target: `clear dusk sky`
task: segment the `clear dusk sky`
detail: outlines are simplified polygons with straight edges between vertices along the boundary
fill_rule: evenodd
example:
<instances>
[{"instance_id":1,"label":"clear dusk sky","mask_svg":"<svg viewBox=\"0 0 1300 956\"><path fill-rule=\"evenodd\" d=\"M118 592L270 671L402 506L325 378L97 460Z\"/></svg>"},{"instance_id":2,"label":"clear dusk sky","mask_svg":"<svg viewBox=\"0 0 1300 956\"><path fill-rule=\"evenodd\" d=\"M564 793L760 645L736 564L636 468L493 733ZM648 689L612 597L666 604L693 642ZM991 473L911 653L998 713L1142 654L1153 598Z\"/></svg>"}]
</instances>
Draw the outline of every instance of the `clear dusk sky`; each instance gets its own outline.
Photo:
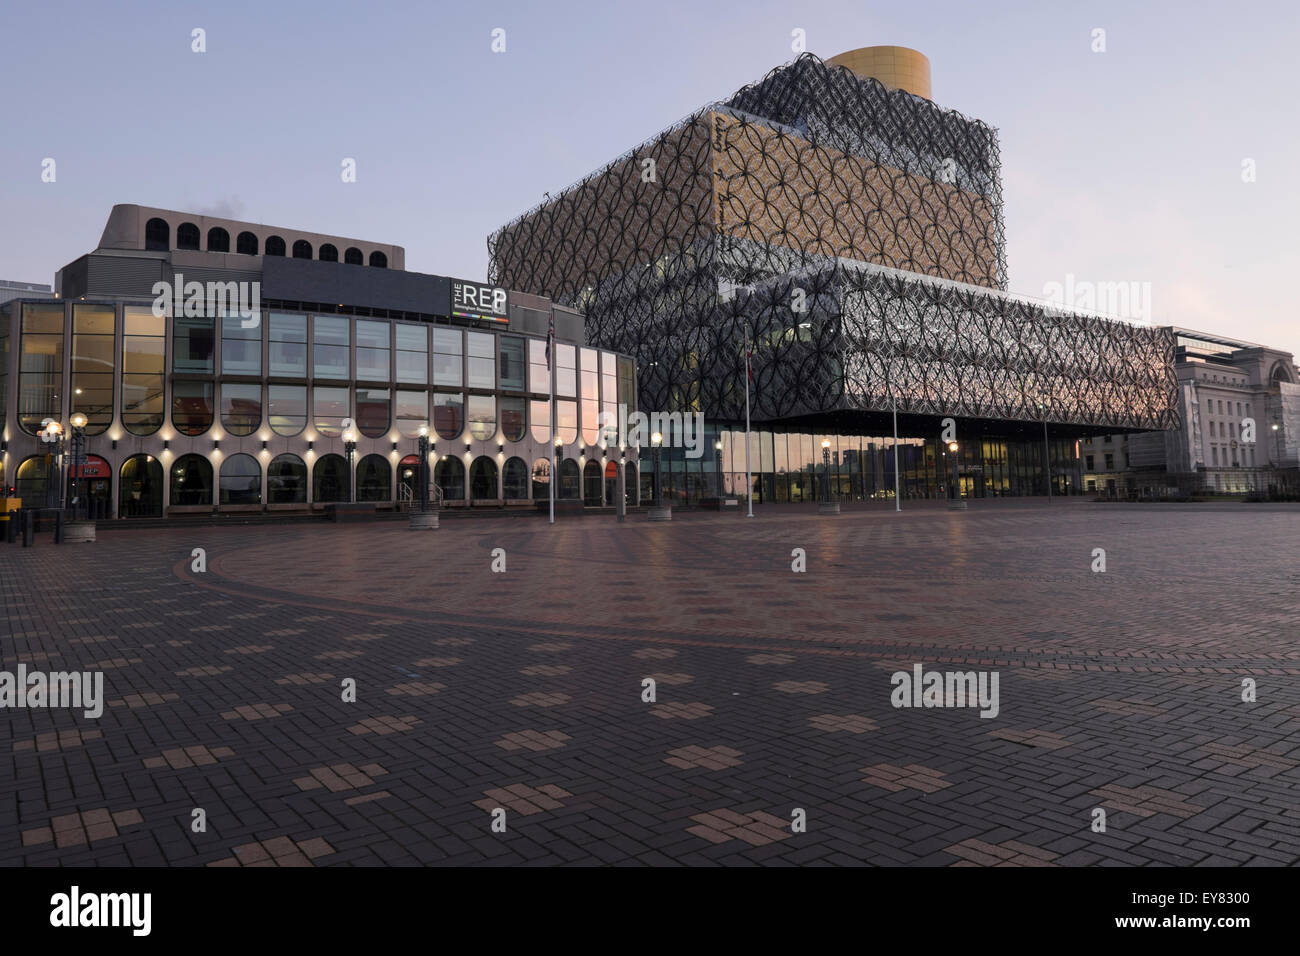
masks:
<instances>
[{"instance_id":1,"label":"clear dusk sky","mask_svg":"<svg viewBox=\"0 0 1300 956\"><path fill-rule=\"evenodd\" d=\"M0 278L51 283L56 269L95 247L112 204L132 202L403 245L410 270L475 278L487 275L487 233L673 122L793 58L791 30L805 30L808 50L826 58L859 46L890 44L914 47L931 58L934 100L1000 129L1011 292L1042 297L1046 282L1150 282L1153 321L1224 334L1300 353L1300 121L1300 6L1291 0L1250 3L910 0L906 2L722 0L487 2L27 2L0 0L0 43L6 67L0 86ZM342 158L357 159L357 183L340 182ZM207 53L191 52L191 30L205 29ZM491 52L491 31L506 30L506 53ZM56 182L41 182L42 160L56 159ZM1254 160L1256 181L1243 183L1243 161ZM1105 29L1105 51L1093 52L1096 28Z\"/></svg>"}]
</instances>

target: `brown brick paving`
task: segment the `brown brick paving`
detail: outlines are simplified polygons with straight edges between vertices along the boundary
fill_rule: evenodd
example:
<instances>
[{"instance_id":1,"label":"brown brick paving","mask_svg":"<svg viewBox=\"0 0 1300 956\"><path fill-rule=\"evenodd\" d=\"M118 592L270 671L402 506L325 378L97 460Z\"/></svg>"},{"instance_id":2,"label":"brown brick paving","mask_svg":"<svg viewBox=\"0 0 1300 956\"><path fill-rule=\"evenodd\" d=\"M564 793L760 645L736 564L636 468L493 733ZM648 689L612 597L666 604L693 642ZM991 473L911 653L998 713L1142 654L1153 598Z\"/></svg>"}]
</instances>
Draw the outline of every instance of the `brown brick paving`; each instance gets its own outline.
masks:
<instances>
[{"instance_id":1,"label":"brown brick paving","mask_svg":"<svg viewBox=\"0 0 1300 956\"><path fill-rule=\"evenodd\" d=\"M1300 651L1286 636L1300 631L1294 552L1300 509L1277 506L1121 506L976 501L965 515L911 502L904 512L850 505L833 525L797 508L760 509L756 520L680 512L671 526L588 517L560 522L448 520L436 534L415 540L398 524L103 530L93 547L0 550L0 656L35 667L103 670L106 710L96 721L71 708L5 712L11 760L0 763L0 805L12 808L0 838L0 865L339 865L770 861L894 865L1297 865L1300 855ZM1000 716L982 720L975 709L893 709L888 676L918 663L935 670L1000 670ZM512 559L508 580L446 556L485 552L506 536ZM1251 541L1250 573L1225 576L1207 541ZM312 662L335 653L358 684L358 702L341 701L338 678ZM196 545L209 549L209 573L195 576L179 558ZM1092 546L1121 558L1104 577L1087 572ZM486 811L501 805L513 814L508 834L490 834ZM662 685L657 704L640 702L640 680L649 675ZM792 545L808 549L808 574L788 572ZM207 810L208 835L188 832L194 806ZM1259 682L1258 703L1240 701L1241 677ZM1093 808L1108 809L1107 833L1089 832ZM808 832L791 832L792 808L808 810Z\"/></svg>"}]
</instances>

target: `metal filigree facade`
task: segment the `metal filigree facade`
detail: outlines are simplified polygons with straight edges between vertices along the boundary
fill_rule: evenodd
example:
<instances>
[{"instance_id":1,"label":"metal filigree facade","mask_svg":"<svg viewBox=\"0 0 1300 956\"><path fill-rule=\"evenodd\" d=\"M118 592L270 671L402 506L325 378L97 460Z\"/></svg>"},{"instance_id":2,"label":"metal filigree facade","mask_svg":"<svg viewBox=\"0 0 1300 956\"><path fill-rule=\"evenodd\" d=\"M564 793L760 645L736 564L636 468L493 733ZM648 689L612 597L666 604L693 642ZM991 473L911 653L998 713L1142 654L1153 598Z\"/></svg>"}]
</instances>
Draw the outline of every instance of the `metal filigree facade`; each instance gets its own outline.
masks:
<instances>
[{"instance_id":1,"label":"metal filigree facade","mask_svg":"<svg viewBox=\"0 0 1300 956\"><path fill-rule=\"evenodd\" d=\"M755 420L778 421L829 412L885 411L896 401L901 412L1013 421L1047 421L1119 428L1170 428L1177 422L1171 333L1048 308L1007 295L998 142L991 127L806 54L731 97L693 114L509 224L489 238L493 282L549 296L587 314L589 341L637 357L641 408L700 411L719 420L744 420L742 343L747 325L755 342L753 402Z\"/></svg>"}]
</instances>

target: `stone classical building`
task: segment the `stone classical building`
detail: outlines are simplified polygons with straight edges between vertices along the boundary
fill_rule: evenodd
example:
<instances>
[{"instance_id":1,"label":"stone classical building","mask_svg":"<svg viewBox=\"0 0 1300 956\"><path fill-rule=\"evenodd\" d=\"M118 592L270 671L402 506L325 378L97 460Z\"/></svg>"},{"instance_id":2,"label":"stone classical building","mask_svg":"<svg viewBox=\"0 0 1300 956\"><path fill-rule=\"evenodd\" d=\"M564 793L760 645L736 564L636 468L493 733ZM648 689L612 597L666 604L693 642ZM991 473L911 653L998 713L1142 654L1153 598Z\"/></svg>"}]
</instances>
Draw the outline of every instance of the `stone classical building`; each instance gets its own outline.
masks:
<instances>
[{"instance_id":1,"label":"stone classical building","mask_svg":"<svg viewBox=\"0 0 1300 956\"><path fill-rule=\"evenodd\" d=\"M1080 448L1086 490L1108 495L1221 493L1241 494L1300 486L1300 382L1293 355L1276 349L1184 329L1177 329L1176 364L1182 427L1169 431L1116 434L1084 439Z\"/></svg>"}]
</instances>

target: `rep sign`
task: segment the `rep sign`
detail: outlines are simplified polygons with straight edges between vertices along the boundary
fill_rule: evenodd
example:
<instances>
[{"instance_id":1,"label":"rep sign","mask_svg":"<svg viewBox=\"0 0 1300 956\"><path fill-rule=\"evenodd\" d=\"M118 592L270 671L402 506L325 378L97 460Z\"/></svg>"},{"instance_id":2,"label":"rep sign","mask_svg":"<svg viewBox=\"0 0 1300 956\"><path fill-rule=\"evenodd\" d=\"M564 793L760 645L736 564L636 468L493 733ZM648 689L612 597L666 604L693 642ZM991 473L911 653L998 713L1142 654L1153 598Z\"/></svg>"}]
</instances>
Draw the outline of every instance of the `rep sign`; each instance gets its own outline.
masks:
<instances>
[{"instance_id":1,"label":"rep sign","mask_svg":"<svg viewBox=\"0 0 1300 956\"><path fill-rule=\"evenodd\" d=\"M504 288L496 287L460 280L451 279L451 313L455 316L488 320L501 323L508 323L509 319L507 308L507 292Z\"/></svg>"}]
</instances>

